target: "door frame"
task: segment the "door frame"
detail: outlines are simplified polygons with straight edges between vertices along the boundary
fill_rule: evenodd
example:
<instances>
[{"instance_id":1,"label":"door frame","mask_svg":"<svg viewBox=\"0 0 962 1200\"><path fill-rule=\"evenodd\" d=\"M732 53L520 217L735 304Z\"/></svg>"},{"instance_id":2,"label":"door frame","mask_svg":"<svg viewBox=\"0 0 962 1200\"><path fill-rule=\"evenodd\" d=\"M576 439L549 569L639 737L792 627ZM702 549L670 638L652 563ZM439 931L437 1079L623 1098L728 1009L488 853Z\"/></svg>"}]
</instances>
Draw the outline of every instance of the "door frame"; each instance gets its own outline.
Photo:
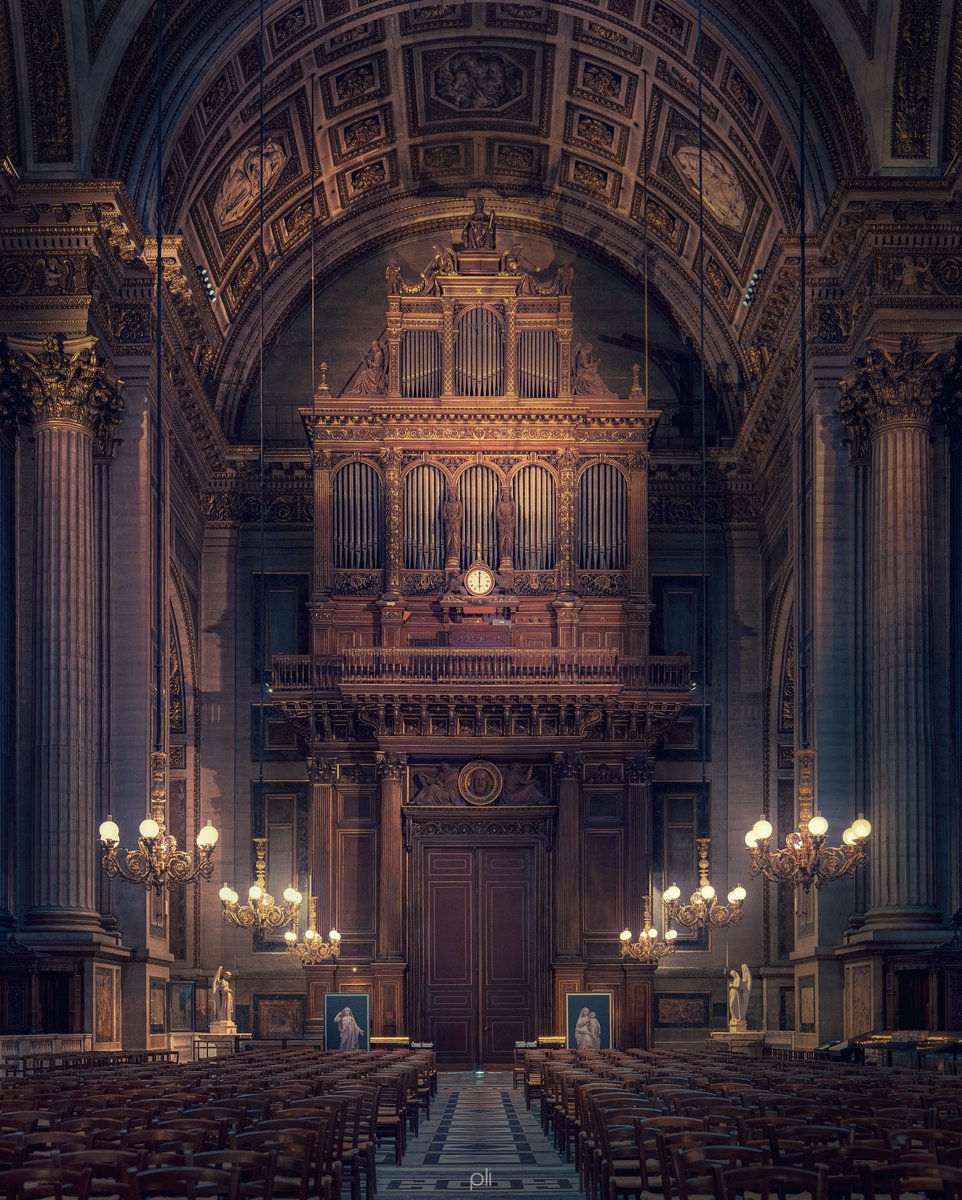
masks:
<instances>
[{"instance_id":1,"label":"door frame","mask_svg":"<svg viewBox=\"0 0 962 1200\"><path fill-rule=\"evenodd\" d=\"M423 881L426 851L432 849L532 848L534 869L532 937L532 956L535 993L533 1007L534 1035L548 1028L548 1014L551 916L550 899L550 853L553 843L555 806L506 810L432 806L406 806L403 810L405 845L409 852L407 894L410 899L406 933L408 950L407 1007L412 1040L428 1040L425 983L427 976L426 940L419 935L425 921ZM477 1054L482 1051L482 1004L478 996ZM509 1064L482 1064L464 1064L469 1068L501 1067Z\"/></svg>"}]
</instances>

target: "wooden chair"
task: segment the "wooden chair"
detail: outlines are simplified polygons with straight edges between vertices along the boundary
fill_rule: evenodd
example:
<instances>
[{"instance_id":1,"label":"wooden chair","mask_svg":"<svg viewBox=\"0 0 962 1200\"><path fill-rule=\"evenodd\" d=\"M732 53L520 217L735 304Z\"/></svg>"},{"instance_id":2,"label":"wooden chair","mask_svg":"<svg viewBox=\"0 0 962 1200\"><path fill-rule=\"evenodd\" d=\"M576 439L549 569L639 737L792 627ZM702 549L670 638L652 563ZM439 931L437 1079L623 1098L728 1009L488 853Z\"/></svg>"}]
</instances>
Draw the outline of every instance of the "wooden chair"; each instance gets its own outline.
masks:
<instances>
[{"instance_id":1,"label":"wooden chair","mask_svg":"<svg viewBox=\"0 0 962 1200\"><path fill-rule=\"evenodd\" d=\"M42 1197L51 1197L55 1200L65 1200L68 1196L74 1200L88 1200L90 1172L86 1170L73 1170L58 1166L46 1165L31 1165L0 1172L0 1196L5 1200L38 1200Z\"/></svg>"},{"instance_id":2,"label":"wooden chair","mask_svg":"<svg viewBox=\"0 0 962 1200\"><path fill-rule=\"evenodd\" d=\"M706 1195L711 1193L713 1188L713 1167L725 1168L744 1167L770 1164L768 1151L734 1145L718 1145L693 1148L676 1147L671 1149L671 1175L680 1200L691 1200L696 1195Z\"/></svg>"},{"instance_id":3,"label":"wooden chair","mask_svg":"<svg viewBox=\"0 0 962 1200\"><path fill-rule=\"evenodd\" d=\"M177 1197L181 1200L239 1200L239 1176L237 1171L218 1170L207 1167L174 1166L133 1172L129 1175L132 1200L147 1200L151 1197Z\"/></svg>"},{"instance_id":4,"label":"wooden chair","mask_svg":"<svg viewBox=\"0 0 962 1200\"><path fill-rule=\"evenodd\" d=\"M866 1200L875 1200L882 1196L895 1200L920 1193L936 1193L944 1200L958 1200L962 1195L962 1169L935 1164L902 1163L864 1168L862 1174L863 1194Z\"/></svg>"},{"instance_id":5,"label":"wooden chair","mask_svg":"<svg viewBox=\"0 0 962 1200\"><path fill-rule=\"evenodd\" d=\"M89 1188L90 1197L117 1197L122 1200L130 1196L129 1172L143 1169L143 1155L139 1152L114 1149L90 1149L57 1155L58 1165L71 1170L86 1170L90 1171Z\"/></svg>"},{"instance_id":6,"label":"wooden chair","mask_svg":"<svg viewBox=\"0 0 962 1200\"><path fill-rule=\"evenodd\" d=\"M190 1165L237 1172L241 1200L272 1200L277 1157L277 1151L234 1150L219 1148L191 1156Z\"/></svg>"},{"instance_id":7,"label":"wooden chair","mask_svg":"<svg viewBox=\"0 0 962 1200\"><path fill-rule=\"evenodd\" d=\"M777 1165L728 1168L713 1168L713 1193L715 1200L734 1200L748 1193L762 1200L769 1200L773 1196L783 1200L790 1196L806 1195L812 1200L827 1200L827 1171L823 1166L814 1171Z\"/></svg>"},{"instance_id":8,"label":"wooden chair","mask_svg":"<svg viewBox=\"0 0 962 1200\"><path fill-rule=\"evenodd\" d=\"M304 1128L273 1130L255 1128L232 1137L232 1149L276 1153L273 1186L273 1200L308 1200L315 1175L317 1135L312 1130Z\"/></svg>"}]
</instances>

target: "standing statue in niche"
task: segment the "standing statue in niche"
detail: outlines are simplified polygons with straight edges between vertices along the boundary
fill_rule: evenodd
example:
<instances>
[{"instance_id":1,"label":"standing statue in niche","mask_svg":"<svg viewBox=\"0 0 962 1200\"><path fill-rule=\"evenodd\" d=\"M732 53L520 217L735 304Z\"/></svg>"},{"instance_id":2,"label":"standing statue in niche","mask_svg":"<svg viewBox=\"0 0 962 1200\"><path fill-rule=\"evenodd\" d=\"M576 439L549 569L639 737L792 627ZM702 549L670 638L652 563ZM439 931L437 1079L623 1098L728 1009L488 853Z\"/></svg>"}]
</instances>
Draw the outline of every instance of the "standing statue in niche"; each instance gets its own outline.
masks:
<instances>
[{"instance_id":1,"label":"standing statue in niche","mask_svg":"<svg viewBox=\"0 0 962 1200\"><path fill-rule=\"evenodd\" d=\"M752 975L746 963L741 965L741 974L733 968L730 972L728 988L729 1025L730 1029L747 1029L747 1015L752 983Z\"/></svg>"},{"instance_id":2,"label":"standing statue in niche","mask_svg":"<svg viewBox=\"0 0 962 1200\"><path fill-rule=\"evenodd\" d=\"M512 567L515 539L515 528L516 506L511 493L511 488L506 485L502 487L496 509L496 514L498 537L499 559L498 570L506 570Z\"/></svg>"},{"instance_id":3,"label":"standing statue in niche","mask_svg":"<svg viewBox=\"0 0 962 1200\"><path fill-rule=\"evenodd\" d=\"M363 357L365 366L356 380L353 390L353 394L368 395L383 394L387 389L386 354L383 342L375 339L371 344L370 350Z\"/></svg>"},{"instance_id":4,"label":"standing statue in niche","mask_svg":"<svg viewBox=\"0 0 962 1200\"><path fill-rule=\"evenodd\" d=\"M467 220L462 233L462 239L466 249L485 249L492 250L496 248L496 224L494 211L487 213L484 208L484 198L478 195L474 199L474 209Z\"/></svg>"},{"instance_id":5,"label":"standing statue in niche","mask_svg":"<svg viewBox=\"0 0 962 1200\"><path fill-rule=\"evenodd\" d=\"M234 997L230 984L232 973L228 971L224 971L223 966L218 966L212 985L212 1013L211 1032L218 1033L229 1033L237 1031L234 1021Z\"/></svg>"},{"instance_id":6,"label":"standing statue in niche","mask_svg":"<svg viewBox=\"0 0 962 1200\"><path fill-rule=\"evenodd\" d=\"M445 553L445 567L456 569L459 563L461 540L461 528L463 507L458 490L452 487L447 490L442 512L444 531Z\"/></svg>"},{"instance_id":7,"label":"standing statue in niche","mask_svg":"<svg viewBox=\"0 0 962 1200\"><path fill-rule=\"evenodd\" d=\"M576 346L574 354L572 389L573 395L613 395L598 374L599 360L592 357L593 343L583 343Z\"/></svg>"}]
</instances>

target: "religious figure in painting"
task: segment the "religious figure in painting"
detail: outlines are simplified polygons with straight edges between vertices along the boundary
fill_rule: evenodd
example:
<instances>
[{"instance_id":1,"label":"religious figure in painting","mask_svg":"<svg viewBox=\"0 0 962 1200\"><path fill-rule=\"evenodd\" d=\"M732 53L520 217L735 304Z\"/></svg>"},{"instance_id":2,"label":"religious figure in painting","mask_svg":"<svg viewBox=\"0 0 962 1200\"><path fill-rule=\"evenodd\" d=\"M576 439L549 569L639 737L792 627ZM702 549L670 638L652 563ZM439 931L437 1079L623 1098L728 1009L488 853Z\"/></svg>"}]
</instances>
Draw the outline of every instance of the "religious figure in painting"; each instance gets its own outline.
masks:
<instances>
[{"instance_id":1,"label":"religious figure in painting","mask_svg":"<svg viewBox=\"0 0 962 1200\"><path fill-rule=\"evenodd\" d=\"M600 1023L595 1014L586 1007L583 1007L579 1015L575 1028L575 1041L576 1049L582 1050L601 1049L601 1038Z\"/></svg>"},{"instance_id":2,"label":"religious figure in painting","mask_svg":"<svg viewBox=\"0 0 962 1200\"><path fill-rule=\"evenodd\" d=\"M737 970L731 969L728 988L728 1005L731 1024L744 1026L746 1022L752 982L752 976L747 964L742 963L740 975Z\"/></svg>"},{"instance_id":3,"label":"religious figure in painting","mask_svg":"<svg viewBox=\"0 0 962 1200\"><path fill-rule=\"evenodd\" d=\"M358 1049L363 1038L363 1031L357 1022L350 1007L345 1007L334 1017L334 1021L338 1028L340 1036L340 1050L351 1050Z\"/></svg>"},{"instance_id":4,"label":"religious figure in painting","mask_svg":"<svg viewBox=\"0 0 962 1200\"><path fill-rule=\"evenodd\" d=\"M462 237L465 247L469 249L496 249L496 224L494 212L486 213L484 206L484 198L477 195L474 199L474 210L468 218L462 233Z\"/></svg>"}]
</instances>

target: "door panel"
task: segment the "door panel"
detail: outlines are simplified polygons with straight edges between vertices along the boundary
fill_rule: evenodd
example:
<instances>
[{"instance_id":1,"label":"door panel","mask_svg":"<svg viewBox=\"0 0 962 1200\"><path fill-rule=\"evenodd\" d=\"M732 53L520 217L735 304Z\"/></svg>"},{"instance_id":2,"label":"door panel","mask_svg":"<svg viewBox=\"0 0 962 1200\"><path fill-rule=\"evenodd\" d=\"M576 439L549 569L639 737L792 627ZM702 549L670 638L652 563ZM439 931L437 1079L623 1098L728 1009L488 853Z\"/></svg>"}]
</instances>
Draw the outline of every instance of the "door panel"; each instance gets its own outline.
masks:
<instances>
[{"instance_id":1,"label":"door panel","mask_svg":"<svg viewBox=\"0 0 962 1200\"><path fill-rule=\"evenodd\" d=\"M489 847L479 850L481 983L480 1007L482 1019L482 1062L495 1064L511 1062L515 1040L530 1040L534 1020L535 976L533 926L534 888L534 852L532 847L510 848Z\"/></svg>"},{"instance_id":2,"label":"door panel","mask_svg":"<svg viewBox=\"0 0 962 1200\"><path fill-rule=\"evenodd\" d=\"M449 1064L473 1061L476 1047L478 1017L477 952L475 932L476 866L474 854L469 850L429 850L425 854L425 921L422 927L427 940L426 957L427 970L425 996L428 1038L437 1046L439 1063Z\"/></svg>"}]
</instances>

